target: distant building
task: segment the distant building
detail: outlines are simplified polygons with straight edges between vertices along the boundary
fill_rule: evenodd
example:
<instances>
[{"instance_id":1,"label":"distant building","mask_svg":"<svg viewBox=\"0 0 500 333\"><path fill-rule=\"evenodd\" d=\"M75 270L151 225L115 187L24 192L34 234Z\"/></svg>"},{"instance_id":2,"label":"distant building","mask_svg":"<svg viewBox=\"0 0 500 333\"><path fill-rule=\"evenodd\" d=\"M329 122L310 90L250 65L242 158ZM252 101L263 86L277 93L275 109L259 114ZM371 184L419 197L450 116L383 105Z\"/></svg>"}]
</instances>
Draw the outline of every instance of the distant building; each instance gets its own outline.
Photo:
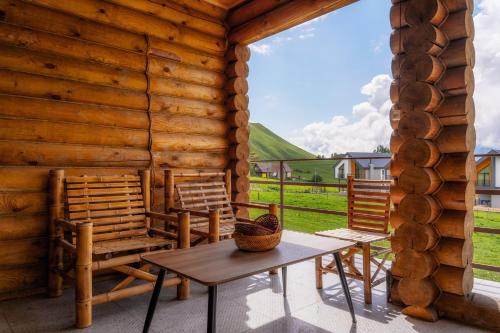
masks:
<instances>
[{"instance_id":1,"label":"distant building","mask_svg":"<svg viewBox=\"0 0 500 333\"><path fill-rule=\"evenodd\" d=\"M389 171L391 155L390 153L380 153L358 152L347 152L345 155L346 159L341 160L334 168L334 177L338 179L345 179L350 175L352 175L358 179L383 180L390 179L390 169ZM361 157L368 157L374 159L361 159Z\"/></svg>"},{"instance_id":2,"label":"distant building","mask_svg":"<svg viewBox=\"0 0 500 333\"><path fill-rule=\"evenodd\" d=\"M255 164L254 169L256 175L260 177L267 178L280 178L280 164L278 163L264 162L260 162ZM283 163L283 167L285 174L284 173L285 178L292 178L292 170L287 163Z\"/></svg>"},{"instance_id":3,"label":"distant building","mask_svg":"<svg viewBox=\"0 0 500 333\"><path fill-rule=\"evenodd\" d=\"M500 187L500 156L487 156L479 159L476 163L476 172L477 176L476 185L476 189L490 190L499 189ZM500 208L500 195L478 194L476 197L476 204L497 208ZM500 150L492 150L487 153L490 154L500 154Z\"/></svg>"}]
</instances>

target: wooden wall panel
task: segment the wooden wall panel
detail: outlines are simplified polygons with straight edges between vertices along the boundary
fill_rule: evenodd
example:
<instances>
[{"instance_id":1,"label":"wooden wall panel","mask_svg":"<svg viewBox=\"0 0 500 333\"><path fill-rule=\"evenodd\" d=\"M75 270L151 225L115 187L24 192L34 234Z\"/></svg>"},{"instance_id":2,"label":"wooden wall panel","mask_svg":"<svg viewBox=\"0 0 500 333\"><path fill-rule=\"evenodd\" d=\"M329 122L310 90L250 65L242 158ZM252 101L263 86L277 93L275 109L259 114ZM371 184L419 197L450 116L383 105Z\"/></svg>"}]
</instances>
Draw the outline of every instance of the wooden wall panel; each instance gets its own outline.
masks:
<instances>
[{"instance_id":1,"label":"wooden wall panel","mask_svg":"<svg viewBox=\"0 0 500 333\"><path fill-rule=\"evenodd\" d=\"M53 168L65 168L68 175L97 174L135 174L139 168L152 168L156 208L162 203L163 168L171 168L186 171L224 170L229 163L229 147L226 98L226 29L223 19L226 13L200 1L182 0L168 1L158 0L143 2L124 0L83 0L75 2L44 0L0 0L0 154L0 276L0 299L44 288L46 284L46 257L48 246L47 191L48 171Z\"/></svg>"}]
</instances>

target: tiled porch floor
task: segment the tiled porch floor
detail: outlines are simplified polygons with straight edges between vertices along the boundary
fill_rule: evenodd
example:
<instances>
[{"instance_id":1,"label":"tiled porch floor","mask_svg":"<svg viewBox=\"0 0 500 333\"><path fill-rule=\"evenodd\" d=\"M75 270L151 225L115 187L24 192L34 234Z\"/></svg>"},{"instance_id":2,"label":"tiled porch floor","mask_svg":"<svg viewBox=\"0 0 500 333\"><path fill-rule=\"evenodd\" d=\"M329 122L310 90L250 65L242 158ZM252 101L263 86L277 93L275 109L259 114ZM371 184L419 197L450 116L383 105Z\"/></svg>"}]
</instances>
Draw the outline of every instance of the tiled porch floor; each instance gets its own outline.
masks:
<instances>
[{"instance_id":1,"label":"tiled porch floor","mask_svg":"<svg viewBox=\"0 0 500 333\"><path fill-rule=\"evenodd\" d=\"M374 292L373 305L365 305L363 301L362 284L356 281L349 281L358 322L356 326L352 326L350 317L338 279L332 274L325 275L324 290L316 291L314 277L314 263L311 261L291 266L288 271L288 296L286 300L281 295L282 288L280 276L270 278L268 274L260 274L219 287L218 320L218 332L236 333L241 332L345 332L353 333L372 332L454 332L481 332L481 330L442 319L436 323L429 323L406 317L399 312L399 308L386 303L385 284L378 286ZM150 294L96 306L94 308L93 327L83 330L73 329L74 315L73 290L66 290L62 297L54 299L47 298L42 295L0 303L0 332L59 332L63 331L112 333L141 332L148 305ZM207 291L205 287L192 283L192 297L186 301L175 301L175 288L166 289L162 293L153 322L151 332L204 332L206 328L207 302ZM493 284L479 280L475 283L478 289L488 289L490 293L496 291ZM104 281L94 287L100 291L112 284Z\"/></svg>"}]
</instances>

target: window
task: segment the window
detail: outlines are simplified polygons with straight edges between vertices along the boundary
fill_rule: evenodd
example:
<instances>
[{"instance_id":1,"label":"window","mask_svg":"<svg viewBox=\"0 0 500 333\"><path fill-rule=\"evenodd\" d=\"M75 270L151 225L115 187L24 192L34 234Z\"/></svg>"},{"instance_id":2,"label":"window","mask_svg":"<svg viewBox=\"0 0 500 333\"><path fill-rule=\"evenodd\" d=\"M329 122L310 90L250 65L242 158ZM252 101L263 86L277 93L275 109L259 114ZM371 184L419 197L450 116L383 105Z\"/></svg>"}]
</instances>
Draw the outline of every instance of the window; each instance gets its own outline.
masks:
<instances>
[{"instance_id":1,"label":"window","mask_svg":"<svg viewBox=\"0 0 500 333\"><path fill-rule=\"evenodd\" d=\"M491 185L490 180L490 172L489 168L484 168L478 173L477 177L477 181L476 185L479 186L488 187Z\"/></svg>"},{"instance_id":2,"label":"window","mask_svg":"<svg viewBox=\"0 0 500 333\"><path fill-rule=\"evenodd\" d=\"M346 178L345 177L345 166L343 163L338 169L338 171L337 178L342 179Z\"/></svg>"}]
</instances>

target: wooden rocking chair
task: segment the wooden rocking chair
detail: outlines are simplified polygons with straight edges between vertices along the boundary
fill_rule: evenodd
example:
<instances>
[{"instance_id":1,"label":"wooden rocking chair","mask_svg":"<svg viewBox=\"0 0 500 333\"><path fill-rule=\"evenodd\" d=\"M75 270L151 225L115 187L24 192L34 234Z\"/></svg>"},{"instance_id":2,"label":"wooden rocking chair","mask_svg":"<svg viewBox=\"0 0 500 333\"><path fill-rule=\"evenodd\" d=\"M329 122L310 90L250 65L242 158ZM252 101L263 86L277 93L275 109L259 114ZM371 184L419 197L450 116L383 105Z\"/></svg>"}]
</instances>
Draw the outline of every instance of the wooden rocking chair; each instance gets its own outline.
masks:
<instances>
[{"instance_id":1,"label":"wooden rocking chair","mask_svg":"<svg viewBox=\"0 0 500 333\"><path fill-rule=\"evenodd\" d=\"M191 245L195 245L207 239L211 242L232 238L234 231L234 225L236 221L253 222L248 219L236 217L234 212L238 207L262 209L268 210L270 214L277 215L277 205L273 204L268 205L262 205L230 202L231 184L231 171L207 173L180 173L174 174L173 170L165 170L165 213L177 212L175 213L189 212L191 216L190 222L192 234L198 237ZM174 182L176 177L182 178L191 180L180 183Z\"/></svg>"},{"instance_id":2,"label":"wooden rocking chair","mask_svg":"<svg viewBox=\"0 0 500 333\"><path fill-rule=\"evenodd\" d=\"M323 231L315 233L318 235L356 242L356 246L341 255L343 263L348 267L347 276L364 282L364 299L366 304L371 304L372 300L371 289L385 281L387 277L376 279L381 270L388 273L384 265L392 249L371 246L371 243L389 239L388 226L390 210L390 181L359 180L349 176L347 189L348 203L348 228ZM334 261L323 267L321 258L316 258L316 282L318 290L322 288L322 274L326 272L337 273ZM355 254L362 251L363 265L362 273L355 266ZM373 275L371 273L371 262L377 267ZM381 261L376 258L382 256Z\"/></svg>"},{"instance_id":3,"label":"wooden rocking chair","mask_svg":"<svg viewBox=\"0 0 500 333\"><path fill-rule=\"evenodd\" d=\"M140 172L140 176L133 175L115 176L93 176L65 177L64 170L50 170L50 224L49 295L53 297L62 295L63 279L67 277L75 281L76 305L76 327L81 328L90 326L92 322L92 306L152 291L157 276L149 272L150 265L139 266L142 254L169 251L177 246L181 248L189 247L189 214L185 213L178 216L168 216L150 211L150 173L146 170ZM93 272L107 269L111 269L128 276L108 292L93 296L92 288ZM189 285L187 279L175 277L164 281L163 287L177 286L178 299L186 299L189 295ZM180 226L176 234L152 228L151 221L154 217L168 222L174 220ZM128 287L135 279L147 282Z\"/></svg>"}]
</instances>

